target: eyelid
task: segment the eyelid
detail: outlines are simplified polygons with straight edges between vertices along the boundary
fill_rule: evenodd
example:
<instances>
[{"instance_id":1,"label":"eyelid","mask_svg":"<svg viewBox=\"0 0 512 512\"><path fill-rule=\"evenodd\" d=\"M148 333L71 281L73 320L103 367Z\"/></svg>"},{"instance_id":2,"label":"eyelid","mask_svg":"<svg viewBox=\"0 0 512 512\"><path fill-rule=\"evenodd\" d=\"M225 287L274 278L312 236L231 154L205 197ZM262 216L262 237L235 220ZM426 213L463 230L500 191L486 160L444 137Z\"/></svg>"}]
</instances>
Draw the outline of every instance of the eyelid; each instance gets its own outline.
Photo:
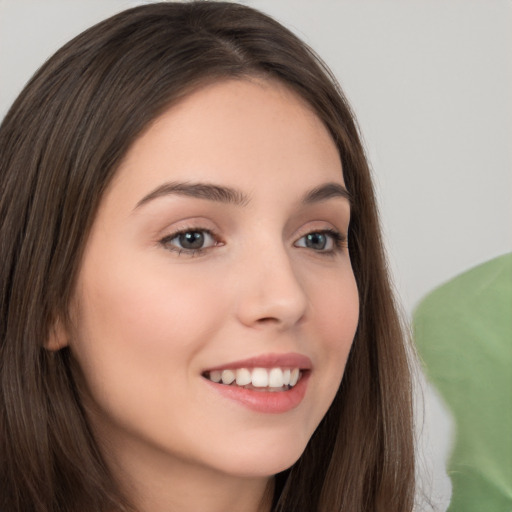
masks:
<instances>
[{"instance_id":1,"label":"eyelid","mask_svg":"<svg viewBox=\"0 0 512 512\"><path fill-rule=\"evenodd\" d=\"M210 250L226 244L217 230L199 223L199 219L190 219L176 224L174 229L158 239L158 244L168 251L175 252L179 255L198 256ZM347 242L347 236L345 232L336 228L330 223L316 221L307 224L297 231L294 239L293 246L302 249L307 249L312 252L322 255L333 255L342 251L348 247ZM195 248L180 247L178 244L172 242L181 235L187 234L185 233L202 233L211 239L206 246ZM300 243L306 237L312 234L322 234L328 237L327 244L328 248L316 248Z\"/></svg>"},{"instance_id":2,"label":"eyelid","mask_svg":"<svg viewBox=\"0 0 512 512\"><path fill-rule=\"evenodd\" d=\"M303 231L300 236L297 237L293 245L299 248L310 249L310 250L319 254L330 255L340 252L344 249L348 248L348 243L347 245L348 237L343 232L331 227L320 228L311 228ZM316 249L302 245L298 245L299 241L304 240L309 234L322 234L328 236L330 239L332 244L332 248L326 249Z\"/></svg>"},{"instance_id":3,"label":"eyelid","mask_svg":"<svg viewBox=\"0 0 512 512\"><path fill-rule=\"evenodd\" d=\"M178 253L179 256L183 254L191 256L196 256L222 244L220 237L215 231L209 228L191 225L176 229L159 240L159 244L163 246L167 250ZM197 232L206 234L211 237L214 243L205 247L194 249L181 248L171 244L171 242L181 235L188 233L197 233Z\"/></svg>"}]
</instances>

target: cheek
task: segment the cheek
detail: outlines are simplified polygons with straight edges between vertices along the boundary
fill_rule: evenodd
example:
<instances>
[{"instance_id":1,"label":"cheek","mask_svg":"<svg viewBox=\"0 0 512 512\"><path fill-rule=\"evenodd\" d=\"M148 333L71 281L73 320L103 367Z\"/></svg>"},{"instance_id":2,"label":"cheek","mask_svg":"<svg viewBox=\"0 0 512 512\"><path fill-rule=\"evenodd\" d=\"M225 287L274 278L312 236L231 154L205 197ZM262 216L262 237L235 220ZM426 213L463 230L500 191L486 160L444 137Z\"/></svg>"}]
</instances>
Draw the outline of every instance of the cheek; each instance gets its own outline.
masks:
<instances>
[{"instance_id":1,"label":"cheek","mask_svg":"<svg viewBox=\"0 0 512 512\"><path fill-rule=\"evenodd\" d=\"M313 314L316 318L315 324L328 350L343 353L349 349L353 340L359 319L359 296L354 276L351 269L348 269L336 276L319 280L319 286L311 287L310 299L312 306Z\"/></svg>"},{"instance_id":2,"label":"cheek","mask_svg":"<svg viewBox=\"0 0 512 512\"><path fill-rule=\"evenodd\" d=\"M185 272L171 272L163 265L144 266L129 263L122 268L115 268L103 273L94 272L94 277L88 278L87 273L82 281L86 284L80 293L79 318L80 323L98 331L101 336L113 340L120 337L126 338L124 344L130 339L138 340L142 348L161 339L167 346L171 339L179 340L193 334L195 330L200 330L209 319L215 318L216 308L220 303L212 298L219 295L211 279L202 279L199 275L191 276Z\"/></svg>"},{"instance_id":3,"label":"cheek","mask_svg":"<svg viewBox=\"0 0 512 512\"><path fill-rule=\"evenodd\" d=\"M192 281L186 273L176 272L171 276L168 269L148 266L146 270L128 264L102 273L94 272L94 280L84 269L83 284L76 316L77 332L71 347L84 374L92 395L99 400L114 401L117 394L126 394L127 390L144 400L157 399L158 391L149 394L148 388L165 391L175 388L177 381L185 383L192 368L189 364L195 356L208 342L223 316L220 310L224 301L218 300L219 294L211 280L196 279ZM113 396L107 397L107 390Z\"/></svg>"},{"instance_id":4,"label":"cheek","mask_svg":"<svg viewBox=\"0 0 512 512\"><path fill-rule=\"evenodd\" d=\"M311 297L312 310L315 317L314 327L318 342L319 358L324 376L319 382L322 388L318 392L318 396L323 397L324 407L328 407L335 395L342 379L347 359L353 342L359 319L359 300L357 288L352 271L345 273L339 277L332 278L323 282L328 284L317 288Z\"/></svg>"}]
</instances>

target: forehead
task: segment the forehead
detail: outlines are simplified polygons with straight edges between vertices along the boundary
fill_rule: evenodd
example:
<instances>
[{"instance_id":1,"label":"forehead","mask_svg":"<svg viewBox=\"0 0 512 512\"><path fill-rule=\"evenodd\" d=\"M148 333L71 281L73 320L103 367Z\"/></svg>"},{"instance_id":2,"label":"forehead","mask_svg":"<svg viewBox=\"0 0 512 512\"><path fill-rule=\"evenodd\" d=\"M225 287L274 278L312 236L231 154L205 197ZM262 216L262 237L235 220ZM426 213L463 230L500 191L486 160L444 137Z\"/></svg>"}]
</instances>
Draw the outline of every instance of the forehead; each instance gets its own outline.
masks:
<instances>
[{"instance_id":1,"label":"forehead","mask_svg":"<svg viewBox=\"0 0 512 512\"><path fill-rule=\"evenodd\" d=\"M294 188L311 188L325 181L343 183L340 158L336 147L328 130L309 104L295 92L280 82L256 77L210 83L192 92L157 118L129 149L114 180L114 184L124 182L132 191L145 189L164 180L174 180L200 182L227 182L248 191L268 186L290 191Z\"/></svg>"}]
</instances>

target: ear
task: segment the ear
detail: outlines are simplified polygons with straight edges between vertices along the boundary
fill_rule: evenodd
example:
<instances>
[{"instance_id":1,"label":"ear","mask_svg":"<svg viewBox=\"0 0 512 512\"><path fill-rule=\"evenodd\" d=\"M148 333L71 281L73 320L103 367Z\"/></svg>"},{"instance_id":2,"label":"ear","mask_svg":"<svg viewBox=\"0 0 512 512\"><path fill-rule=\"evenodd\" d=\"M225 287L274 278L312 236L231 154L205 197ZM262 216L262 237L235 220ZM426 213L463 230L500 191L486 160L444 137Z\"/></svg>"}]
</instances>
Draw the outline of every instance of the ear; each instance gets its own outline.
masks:
<instances>
[{"instance_id":1,"label":"ear","mask_svg":"<svg viewBox=\"0 0 512 512\"><path fill-rule=\"evenodd\" d=\"M53 323L50 329L48 337L44 344L45 348L50 351L57 351L69 345L69 338L68 331L63 321L58 317Z\"/></svg>"}]
</instances>

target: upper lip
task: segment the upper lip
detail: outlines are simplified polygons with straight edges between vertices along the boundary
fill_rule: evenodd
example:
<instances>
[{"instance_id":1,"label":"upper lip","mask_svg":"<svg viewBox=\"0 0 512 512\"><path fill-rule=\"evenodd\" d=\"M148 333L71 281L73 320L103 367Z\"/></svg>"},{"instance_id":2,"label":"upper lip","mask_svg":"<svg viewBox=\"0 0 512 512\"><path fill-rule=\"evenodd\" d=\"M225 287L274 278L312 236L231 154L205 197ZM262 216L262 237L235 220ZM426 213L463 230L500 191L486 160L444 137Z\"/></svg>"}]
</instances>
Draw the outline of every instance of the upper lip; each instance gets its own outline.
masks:
<instances>
[{"instance_id":1,"label":"upper lip","mask_svg":"<svg viewBox=\"0 0 512 512\"><path fill-rule=\"evenodd\" d=\"M312 370L312 363L309 357L296 353L269 353L248 358L243 360L233 361L209 368L205 371L215 371L228 369L251 368L298 368L302 370Z\"/></svg>"}]
</instances>

